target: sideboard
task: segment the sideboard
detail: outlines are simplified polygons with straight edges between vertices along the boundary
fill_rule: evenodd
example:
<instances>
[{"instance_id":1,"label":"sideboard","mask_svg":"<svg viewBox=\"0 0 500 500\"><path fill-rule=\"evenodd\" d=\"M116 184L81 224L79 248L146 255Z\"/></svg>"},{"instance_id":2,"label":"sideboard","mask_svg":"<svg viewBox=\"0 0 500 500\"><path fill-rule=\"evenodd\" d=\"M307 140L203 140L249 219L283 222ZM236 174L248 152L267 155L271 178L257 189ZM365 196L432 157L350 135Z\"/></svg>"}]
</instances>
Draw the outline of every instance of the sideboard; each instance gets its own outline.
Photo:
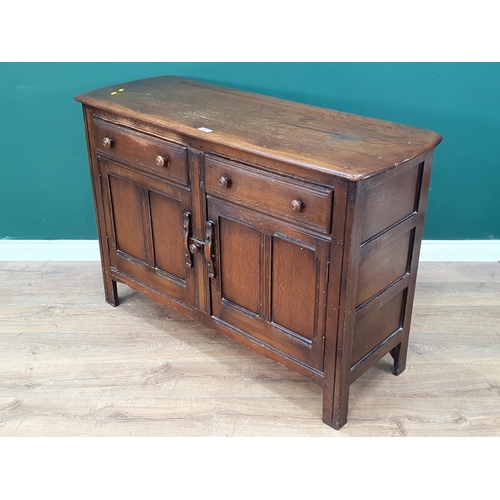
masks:
<instances>
[{"instance_id":1,"label":"sideboard","mask_svg":"<svg viewBox=\"0 0 500 500\"><path fill-rule=\"evenodd\" d=\"M116 283L120 282L197 321L302 374L323 388L323 421L339 430L347 421L350 384L388 353L393 356L395 376L405 369L416 278L434 149L442 137L431 131L170 76L123 83L76 96L83 109L98 230L106 301L115 307L119 302Z\"/></svg>"}]
</instances>

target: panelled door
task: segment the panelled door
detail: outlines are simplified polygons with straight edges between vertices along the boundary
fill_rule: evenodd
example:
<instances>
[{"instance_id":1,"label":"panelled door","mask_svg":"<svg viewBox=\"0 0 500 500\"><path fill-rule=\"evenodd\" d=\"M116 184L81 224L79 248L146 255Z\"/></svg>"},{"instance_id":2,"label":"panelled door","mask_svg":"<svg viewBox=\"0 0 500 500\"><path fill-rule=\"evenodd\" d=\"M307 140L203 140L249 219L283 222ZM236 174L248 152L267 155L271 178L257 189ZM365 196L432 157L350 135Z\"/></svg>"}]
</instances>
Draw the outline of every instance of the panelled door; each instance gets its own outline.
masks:
<instances>
[{"instance_id":1,"label":"panelled door","mask_svg":"<svg viewBox=\"0 0 500 500\"><path fill-rule=\"evenodd\" d=\"M211 281L212 316L248 333L257 340L277 349L291 357L319 370L323 369L323 358L329 249L330 243L329 239L307 231L231 202L208 196L208 217L213 226L213 277Z\"/></svg>"},{"instance_id":2,"label":"panelled door","mask_svg":"<svg viewBox=\"0 0 500 500\"><path fill-rule=\"evenodd\" d=\"M138 172L113 161L99 158L99 165L105 206L110 207L106 214L106 222L109 241L111 267L115 270L153 288L158 291L188 305L194 305L195 286L188 246L191 215L191 200L188 188L179 187Z\"/></svg>"}]
</instances>

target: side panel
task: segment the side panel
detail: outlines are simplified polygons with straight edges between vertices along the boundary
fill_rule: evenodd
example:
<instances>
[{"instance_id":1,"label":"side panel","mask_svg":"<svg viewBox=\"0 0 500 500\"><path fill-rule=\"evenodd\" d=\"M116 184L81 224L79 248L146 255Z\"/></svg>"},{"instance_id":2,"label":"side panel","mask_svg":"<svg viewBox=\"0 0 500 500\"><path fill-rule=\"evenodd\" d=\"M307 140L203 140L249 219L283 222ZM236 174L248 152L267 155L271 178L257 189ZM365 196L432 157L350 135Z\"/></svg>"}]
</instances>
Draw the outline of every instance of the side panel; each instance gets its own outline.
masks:
<instances>
[{"instance_id":1,"label":"side panel","mask_svg":"<svg viewBox=\"0 0 500 500\"><path fill-rule=\"evenodd\" d=\"M432 152L413 161L396 171L389 171L360 183L361 195L358 208L361 212L358 274L356 284L355 315L352 341L351 380L355 378L396 345L407 345L418 262L426 205L432 158Z\"/></svg>"},{"instance_id":2,"label":"side panel","mask_svg":"<svg viewBox=\"0 0 500 500\"><path fill-rule=\"evenodd\" d=\"M346 227L342 265L341 293L333 394L329 385L325 385L324 412L324 422L339 430L347 421L349 385L390 351L394 358L394 374L400 374L405 367L418 261L429 186L433 152L432 151L400 167L362 181L349 183L346 212Z\"/></svg>"},{"instance_id":3,"label":"side panel","mask_svg":"<svg viewBox=\"0 0 500 500\"><path fill-rule=\"evenodd\" d=\"M367 241L416 211L419 192L418 188L421 177L421 169L418 164L414 164L409 168L404 168L397 171L396 176L392 173L374 177L374 181L369 180L364 182L373 182L373 187L366 190L362 203L363 217L361 236L362 243ZM378 181L377 177L382 177ZM381 179L386 176L386 180Z\"/></svg>"}]
</instances>

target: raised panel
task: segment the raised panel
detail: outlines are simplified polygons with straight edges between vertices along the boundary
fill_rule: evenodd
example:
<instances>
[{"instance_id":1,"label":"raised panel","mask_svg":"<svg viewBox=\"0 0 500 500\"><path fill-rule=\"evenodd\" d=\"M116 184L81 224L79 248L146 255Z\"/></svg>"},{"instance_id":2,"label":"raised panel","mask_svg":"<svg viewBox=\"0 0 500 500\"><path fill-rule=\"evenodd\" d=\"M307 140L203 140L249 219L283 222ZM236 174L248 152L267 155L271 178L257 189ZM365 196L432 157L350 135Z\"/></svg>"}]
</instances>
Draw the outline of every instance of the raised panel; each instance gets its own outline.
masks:
<instances>
[{"instance_id":1,"label":"raised panel","mask_svg":"<svg viewBox=\"0 0 500 500\"><path fill-rule=\"evenodd\" d=\"M146 258L145 253L140 190L136 185L122 178L113 175L109 175L109 182L111 194L113 224L114 226L116 243L117 249L142 261Z\"/></svg>"},{"instance_id":2,"label":"raised panel","mask_svg":"<svg viewBox=\"0 0 500 500\"><path fill-rule=\"evenodd\" d=\"M281 238L275 235L273 238L272 253L272 321L281 326L310 340L314 338L315 326L315 319L317 307L317 277L315 250L301 242Z\"/></svg>"},{"instance_id":3,"label":"raised panel","mask_svg":"<svg viewBox=\"0 0 500 500\"><path fill-rule=\"evenodd\" d=\"M413 240L414 230L410 230L394 239L393 234L393 230L368 243L362 247L359 269L356 306L359 306L380 292L407 273L409 269L410 252Z\"/></svg>"},{"instance_id":4,"label":"raised panel","mask_svg":"<svg viewBox=\"0 0 500 500\"><path fill-rule=\"evenodd\" d=\"M363 198L363 216L361 241L364 242L416 211L417 207L417 200L420 182L422 165L416 164L408 170L392 176L380 184L374 182L375 187L368 189Z\"/></svg>"},{"instance_id":5,"label":"raised panel","mask_svg":"<svg viewBox=\"0 0 500 500\"><path fill-rule=\"evenodd\" d=\"M403 291L379 307L369 314L362 314L356 313L353 341L352 358L352 367L367 355L381 343L402 327L403 321L403 312L405 304L405 299L407 291Z\"/></svg>"},{"instance_id":6,"label":"raised panel","mask_svg":"<svg viewBox=\"0 0 500 500\"><path fill-rule=\"evenodd\" d=\"M258 315L261 309L260 298L261 233L249 226L221 216L220 223L221 278L222 298Z\"/></svg>"},{"instance_id":7,"label":"raised panel","mask_svg":"<svg viewBox=\"0 0 500 500\"><path fill-rule=\"evenodd\" d=\"M166 272L182 280L186 280L186 271L183 241L183 226L181 201L162 193L151 191L149 193L155 263L156 268Z\"/></svg>"}]
</instances>

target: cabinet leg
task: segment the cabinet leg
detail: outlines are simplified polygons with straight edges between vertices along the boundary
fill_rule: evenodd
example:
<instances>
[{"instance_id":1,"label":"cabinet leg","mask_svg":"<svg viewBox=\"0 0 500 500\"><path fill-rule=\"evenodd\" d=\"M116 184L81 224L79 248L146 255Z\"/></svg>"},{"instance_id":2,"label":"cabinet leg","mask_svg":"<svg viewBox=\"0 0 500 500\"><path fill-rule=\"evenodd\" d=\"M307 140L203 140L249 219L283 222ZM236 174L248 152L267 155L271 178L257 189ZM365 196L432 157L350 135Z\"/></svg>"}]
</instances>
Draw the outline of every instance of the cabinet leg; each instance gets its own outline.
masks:
<instances>
[{"instance_id":1,"label":"cabinet leg","mask_svg":"<svg viewBox=\"0 0 500 500\"><path fill-rule=\"evenodd\" d=\"M104 277L104 283L105 299L107 303L115 307L119 305L119 301L117 289L117 282L109 278Z\"/></svg>"},{"instance_id":2,"label":"cabinet leg","mask_svg":"<svg viewBox=\"0 0 500 500\"><path fill-rule=\"evenodd\" d=\"M339 430L346 424L348 412L349 392L349 387L348 385L341 388L338 395L334 392L332 401L331 395L327 392L329 388L324 388L323 405L323 422L337 430Z\"/></svg>"},{"instance_id":3,"label":"cabinet leg","mask_svg":"<svg viewBox=\"0 0 500 500\"><path fill-rule=\"evenodd\" d=\"M405 370L408 346L408 338L404 340L394 348L390 352L390 353L394 360L393 370L393 374L397 376L401 374Z\"/></svg>"}]
</instances>

